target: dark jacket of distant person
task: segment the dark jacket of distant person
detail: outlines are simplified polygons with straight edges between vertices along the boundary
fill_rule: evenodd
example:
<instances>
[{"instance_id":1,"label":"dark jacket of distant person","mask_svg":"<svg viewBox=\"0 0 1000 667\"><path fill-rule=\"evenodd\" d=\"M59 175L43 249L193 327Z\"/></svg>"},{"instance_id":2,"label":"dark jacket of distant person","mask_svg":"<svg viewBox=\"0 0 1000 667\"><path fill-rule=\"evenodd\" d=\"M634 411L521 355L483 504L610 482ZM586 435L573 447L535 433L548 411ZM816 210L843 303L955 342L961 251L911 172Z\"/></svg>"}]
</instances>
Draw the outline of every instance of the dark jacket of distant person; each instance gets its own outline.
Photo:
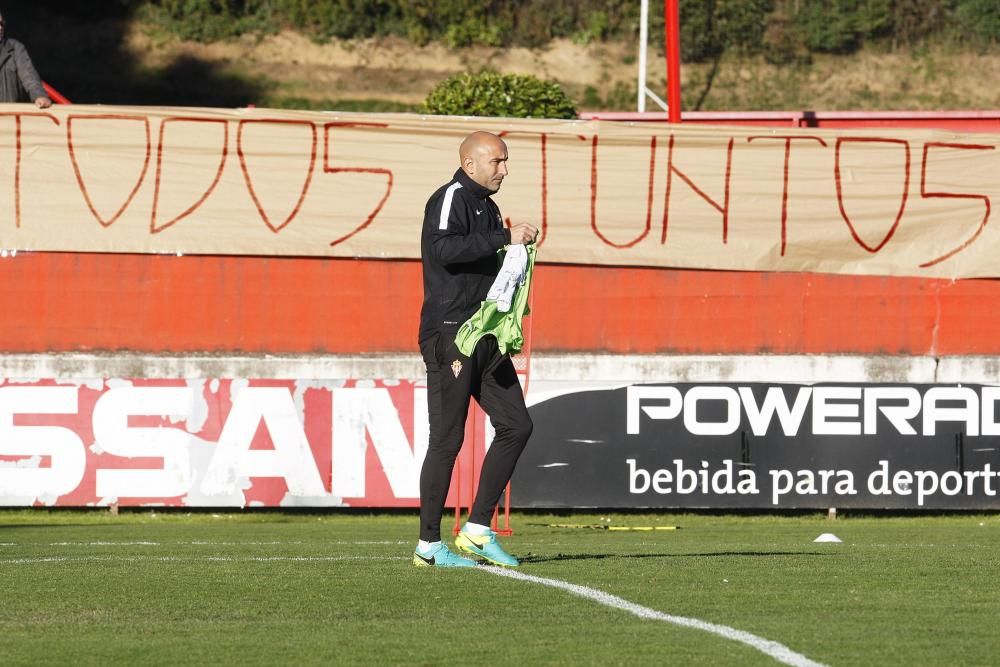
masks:
<instances>
[{"instance_id":1,"label":"dark jacket of distant person","mask_svg":"<svg viewBox=\"0 0 1000 667\"><path fill-rule=\"evenodd\" d=\"M4 34L0 38L0 101L5 103L31 101L47 97L41 78L34 66L24 45L17 40L8 37ZM0 26L4 19L0 16Z\"/></svg>"}]
</instances>

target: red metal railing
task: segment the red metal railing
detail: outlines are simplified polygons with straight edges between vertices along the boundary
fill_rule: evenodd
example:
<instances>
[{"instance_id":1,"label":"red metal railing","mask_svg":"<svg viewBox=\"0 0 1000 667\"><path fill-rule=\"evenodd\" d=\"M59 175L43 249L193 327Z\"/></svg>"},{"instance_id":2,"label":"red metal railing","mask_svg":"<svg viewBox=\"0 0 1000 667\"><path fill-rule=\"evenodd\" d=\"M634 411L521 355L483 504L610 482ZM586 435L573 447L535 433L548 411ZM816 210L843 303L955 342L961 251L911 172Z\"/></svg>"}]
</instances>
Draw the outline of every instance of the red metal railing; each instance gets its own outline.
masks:
<instances>
[{"instance_id":1,"label":"red metal railing","mask_svg":"<svg viewBox=\"0 0 1000 667\"><path fill-rule=\"evenodd\" d=\"M72 102L49 84L43 81L43 86L49 98L56 104L70 104Z\"/></svg>"},{"instance_id":2,"label":"red metal railing","mask_svg":"<svg viewBox=\"0 0 1000 667\"><path fill-rule=\"evenodd\" d=\"M830 128L861 127L906 127L950 130L1000 132L1000 110L910 111L795 111L686 111L682 113L684 123L704 124L782 126ZM598 111L579 113L579 119L638 122L661 122L669 120L667 112L636 112Z\"/></svg>"}]
</instances>

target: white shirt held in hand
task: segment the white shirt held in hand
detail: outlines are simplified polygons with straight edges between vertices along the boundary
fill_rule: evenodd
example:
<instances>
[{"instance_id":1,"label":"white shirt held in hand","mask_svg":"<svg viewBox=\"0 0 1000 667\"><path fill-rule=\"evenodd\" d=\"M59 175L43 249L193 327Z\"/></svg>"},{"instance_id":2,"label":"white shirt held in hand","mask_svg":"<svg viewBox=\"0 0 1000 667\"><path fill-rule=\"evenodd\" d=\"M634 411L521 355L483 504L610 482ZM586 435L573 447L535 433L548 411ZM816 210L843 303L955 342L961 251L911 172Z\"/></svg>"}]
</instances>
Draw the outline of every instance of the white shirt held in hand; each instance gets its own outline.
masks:
<instances>
[{"instance_id":1,"label":"white shirt held in hand","mask_svg":"<svg viewBox=\"0 0 1000 667\"><path fill-rule=\"evenodd\" d=\"M487 295L487 301L497 301L497 311L506 313L510 310L514 295L518 286L524 280L528 257L526 249L522 244L508 246L503 264Z\"/></svg>"}]
</instances>

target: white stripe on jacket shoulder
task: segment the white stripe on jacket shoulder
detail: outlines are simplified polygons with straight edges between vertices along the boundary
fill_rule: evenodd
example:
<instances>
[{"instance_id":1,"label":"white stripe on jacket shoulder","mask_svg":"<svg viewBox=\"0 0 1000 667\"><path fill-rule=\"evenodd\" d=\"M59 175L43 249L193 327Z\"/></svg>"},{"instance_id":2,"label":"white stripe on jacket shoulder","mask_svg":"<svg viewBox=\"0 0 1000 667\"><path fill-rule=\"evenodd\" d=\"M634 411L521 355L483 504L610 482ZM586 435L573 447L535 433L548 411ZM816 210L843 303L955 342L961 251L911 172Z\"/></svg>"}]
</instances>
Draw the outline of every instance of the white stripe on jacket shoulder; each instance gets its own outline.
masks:
<instances>
[{"instance_id":1,"label":"white stripe on jacket shoulder","mask_svg":"<svg viewBox=\"0 0 1000 667\"><path fill-rule=\"evenodd\" d=\"M446 230L448 225L448 220L455 190L462 187L461 183L455 182L447 188L442 204L439 221L439 230Z\"/></svg>"}]
</instances>

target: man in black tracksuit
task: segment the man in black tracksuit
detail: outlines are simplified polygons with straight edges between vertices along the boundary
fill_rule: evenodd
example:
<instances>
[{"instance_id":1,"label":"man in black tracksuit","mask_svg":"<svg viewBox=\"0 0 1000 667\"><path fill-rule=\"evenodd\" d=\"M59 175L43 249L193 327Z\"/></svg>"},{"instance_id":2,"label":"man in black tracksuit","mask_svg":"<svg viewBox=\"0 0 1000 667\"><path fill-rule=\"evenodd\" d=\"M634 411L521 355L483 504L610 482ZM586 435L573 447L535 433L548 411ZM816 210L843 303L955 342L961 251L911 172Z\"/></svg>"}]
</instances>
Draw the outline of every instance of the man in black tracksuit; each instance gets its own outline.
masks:
<instances>
[{"instance_id":1,"label":"man in black tracksuit","mask_svg":"<svg viewBox=\"0 0 1000 667\"><path fill-rule=\"evenodd\" d=\"M459 549L500 565L515 566L519 563L499 546L489 524L500 496L533 429L517 376L509 355L500 353L495 336L483 336L470 357L463 356L454 343L458 328L479 309L499 271L497 251L509 244L534 243L538 229L524 223L505 229L498 206L489 197L497 191L507 173L507 147L499 137L485 132L475 132L464 140L459 150L461 165L450 182L437 190L428 200L425 210L421 242L424 294L418 341L427 370L428 417L430 425L429 444L420 475L420 539L414 553L413 564L443 567L469 567L475 562L453 553L440 540L440 522L456 458L462 445L470 397L474 397L490 417L496 435L484 460L471 516L454 542Z\"/></svg>"}]
</instances>

